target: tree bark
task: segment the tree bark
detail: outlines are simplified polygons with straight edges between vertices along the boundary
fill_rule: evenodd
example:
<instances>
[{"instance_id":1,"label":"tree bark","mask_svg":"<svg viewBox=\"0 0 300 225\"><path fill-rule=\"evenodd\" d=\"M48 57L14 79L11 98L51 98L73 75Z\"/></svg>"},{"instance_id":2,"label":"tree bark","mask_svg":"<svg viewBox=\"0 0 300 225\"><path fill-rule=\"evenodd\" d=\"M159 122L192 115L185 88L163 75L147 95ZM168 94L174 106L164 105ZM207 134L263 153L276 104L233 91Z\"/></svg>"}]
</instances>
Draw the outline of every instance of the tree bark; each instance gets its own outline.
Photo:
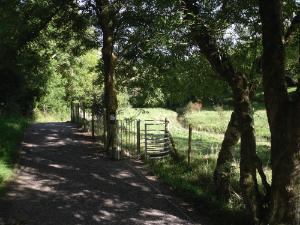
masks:
<instances>
[{"instance_id":1,"label":"tree bark","mask_svg":"<svg viewBox=\"0 0 300 225\"><path fill-rule=\"evenodd\" d=\"M260 13L262 22L263 40L263 77L265 100L268 118L271 134L271 154L272 178L271 195L269 213L266 219L266 223L271 225L280 224L300 224L300 216L299 212L300 208L300 143L300 87L295 92L292 99L288 94L284 79L285 75L285 60L283 36L282 1L278 0L260 0Z\"/></svg>"},{"instance_id":2,"label":"tree bark","mask_svg":"<svg viewBox=\"0 0 300 225\"><path fill-rule=\"evenodd\" d=\"M103 36L102 57L103 62L104 84L104 104L106 109L105 114L106 119L105 119L107 131L106 140L106 150L113 159L116 149L116 113L118 105L116 92L115 85L115 67L117 58L113 52L114 44L114 35L115 13L110 4L108 0L97 0L96 3L97 10L96 10Z\"/></svg>"},{"instance_id":3,"label":"tree bark","mask_svg":"<svg viewBox=\"0 0 300 225\"><path fill-rule=\"evenodd\" d=\"M218 155L217 164L214 172L214 176L215 190L218 198L224 200L228 200L230 196L230 179L232 168L231 164L233 161L233 152L234 148L237 144L240 138L239 124L236 112L233 112L226 130L220 151Z\"/></svg>"}]
</instances>

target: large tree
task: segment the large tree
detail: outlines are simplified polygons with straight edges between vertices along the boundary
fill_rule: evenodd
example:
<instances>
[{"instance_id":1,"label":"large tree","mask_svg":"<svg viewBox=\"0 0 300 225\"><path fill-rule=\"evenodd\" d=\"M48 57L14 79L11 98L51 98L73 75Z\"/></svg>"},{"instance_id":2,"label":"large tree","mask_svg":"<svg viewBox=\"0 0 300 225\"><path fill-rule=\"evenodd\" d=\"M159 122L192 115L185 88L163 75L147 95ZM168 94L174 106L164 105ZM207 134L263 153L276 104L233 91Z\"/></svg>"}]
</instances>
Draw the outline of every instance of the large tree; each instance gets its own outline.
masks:
<instances>
[{"instance_id":1,"label":"large tree","mask_svg":"<svg viewBox=\"0 0 300 225\"><path fill-rule=\"evenodd\" d=\"M198 1L189 1L187 0L183 2L183 7L185 14L185 18L188 24L193 42L198 45L202 53L207 58L215 72L226 81L231 88L234 101L234 110L221 149L215 174L215 178L218 185L218 179L222 179L220 187L226 190L220 190L224 194L228 193L229 169L227 164L232 158L232 147L236 144L240 137L241 141L240 152L241 157L240 164L240 183L244 201L248 212L250 214L254 224L259 224L262 212L263 199L258 187L257 174L257 170L263 181L266 193L269 187L262 169L262 165L256 153L256 143L253 117L252 113L251 98L252 87L248 77L244 72L237 69L232 62L228 53L222 49L218 41L210 23L206 23L202 13L203 9L207 9L206 3L202 3ZM226 8L225 4L218 3ZM222 9L219 14L223 16ZM211 5L216 8L216 5L212 4Z\"/></svg>"},{"instance_id":2,"label":"large tree","mask_svg":"<svg viewBox=\"0 0 300 225\"><path fill-rule=\"evenodd\" d=\"M115 69L116 65L117 57L114 53L115 41L117 16L119 12L120 7L117 2L106 0L96 0L94 6L96 13L98 21L98 26L101 30L102 34L102 55L103 65L104 87L104 96L105 116L106 138L106 149L113 158L116 150L116 112L118 107L117 96L115 86Z\"/></svg>"},{"instance_id":3,"label":"large tree","mask_svg":"<svg viewBox=\"0 0 300 225\"><path fill-rule=\"evenodd\" d=\"M285 82L285 63L284 32L282 9L282 0L273 0L269 1L263 0L259 0L263 37L263 83L266 107L271 134L271 156L272 178L271 195L269 213L266 219L266 224L300 224L300 215L299 211L300 203L300 117L300 88L299 83L297 90L289 94Z\"/></svg>"}]
</instances>

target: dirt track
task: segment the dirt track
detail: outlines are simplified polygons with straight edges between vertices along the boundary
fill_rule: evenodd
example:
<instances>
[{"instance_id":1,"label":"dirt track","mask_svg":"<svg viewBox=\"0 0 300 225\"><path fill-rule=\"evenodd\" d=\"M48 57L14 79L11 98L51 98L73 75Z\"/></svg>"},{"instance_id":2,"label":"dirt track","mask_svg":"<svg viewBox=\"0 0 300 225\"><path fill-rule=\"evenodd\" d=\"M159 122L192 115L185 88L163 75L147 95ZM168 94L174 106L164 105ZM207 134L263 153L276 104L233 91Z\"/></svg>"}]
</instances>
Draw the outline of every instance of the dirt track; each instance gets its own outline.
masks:
<instances>
[{"instance_id":1,"label":"dirt track","mask_svg":"<svg viewBox=\"0 0 300 225\"><path fill-rule=\"evenodd\" d=\"M196 218L177 205L176 200L169 196L169 193L156 186L156 181L149 180L142 175L142 171L137 163L133 163L128 160L114 161L105 158L100 151L101 147L92 142L89 137L79 132L76 127L68 123L46 123L33 125L25 135L20 160L20 169L16 178L9 186L7 194L1 202L0 207L0 217L9 224L41 225L45 224L64 225L85 224L83 225L103 224L204 224L192 222Z\"/></svg>"}]
</instances>

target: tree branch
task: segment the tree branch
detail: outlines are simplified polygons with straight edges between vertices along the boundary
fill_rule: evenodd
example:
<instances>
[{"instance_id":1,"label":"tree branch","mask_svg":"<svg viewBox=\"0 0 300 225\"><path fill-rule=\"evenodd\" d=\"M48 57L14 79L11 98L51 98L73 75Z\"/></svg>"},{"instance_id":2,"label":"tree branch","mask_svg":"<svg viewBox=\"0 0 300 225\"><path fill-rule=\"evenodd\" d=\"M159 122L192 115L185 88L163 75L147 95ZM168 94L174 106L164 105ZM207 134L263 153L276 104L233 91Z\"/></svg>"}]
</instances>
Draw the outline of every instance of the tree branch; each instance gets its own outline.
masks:
<instances>
[{"instance_id":1,"label":"tree branch","mask_svg":"<svg viewBox=\"0 0 300 225\"><path fill-rule=\"evenodd\" d=\"M183 0L183 9L185 13L186 19L188 21L197 21L190 24L191 32L193 39L197 44L200 48L201 52L205 55L207 59L210 63L215 71L222 77L231 85L232 85L234 81L235 71L232 64L226 54L221 54L217 46L217 42L215 38L208 33L210 33L207 27L203 23L197 15L199 14L197 6L192 3L191 1L187 0Z\"/></svg>"},{"instance_id":2,"label":"tree branch","mask_svg":"<svg viewBox=\"0 0 300 225\"><path fill-rule=\"evenodd\" d=\"M54 11L44 18L42 18L39 24L29 31L21 36L17 43L17 45L16 49L19 50L23 48L27 43L35 39L39 35L41 31L45 29L51 21L58 13L61 9L62 6L66 5L68 1L62 1L56 6L57 7L53 10Z\"/></svg>"},{"instance_id":3,"label":"tree branch","mask_svg":"<svg viewBox=\"0 0 300 225\"><path fill-rule=\"evenodd\" d=\"M292 20L291 24L290 25L287 29L284 36L284 43L285 45L289 42L290 38L293 34L300 26L300 10L298 10L296 15Z\"/></svg>"}]
</instances>

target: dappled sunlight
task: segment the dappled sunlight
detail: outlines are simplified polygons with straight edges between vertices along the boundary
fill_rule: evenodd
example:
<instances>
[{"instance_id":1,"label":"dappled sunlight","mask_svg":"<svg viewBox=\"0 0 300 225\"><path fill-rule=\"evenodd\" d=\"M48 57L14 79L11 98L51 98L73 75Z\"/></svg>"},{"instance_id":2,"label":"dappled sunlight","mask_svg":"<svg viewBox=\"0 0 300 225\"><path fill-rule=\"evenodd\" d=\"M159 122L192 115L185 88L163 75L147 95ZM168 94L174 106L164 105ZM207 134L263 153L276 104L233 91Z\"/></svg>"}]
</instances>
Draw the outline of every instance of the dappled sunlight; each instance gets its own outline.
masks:
<instances>
[{"instance_id":1,"label":"dappled sunlight","mask_svg":"<svg viewBox=\"0 0 300 225\"><path fill-rule=\"evenodd\" d=\"M109 161L99 154L100 145L91 141L88 137L83 134L75 132L75 128L64 123L35 124L32 130L26 135L23 147L18 178L11 184L5 201L14 203L12 208L0 208L0 217L19 215L21 221L26 221L26 224L35 225L40 225L39 221L47 221L47 224L100 224L104 223L121 224L189 224L177 209L173 207L166 199L170 197L157 192L130 167L126 161ZM149 181L156 182L154 176L149 176Z\"/></svg>"},{"instance_id":2,"label":"dappled sunlight","mask_svg":"<svg viewBox=\"0 0 300 225\"><path fill-rule=\"evenodd\" d=\"M115 174L111 174L111 177L122 179L129 178L134 176L134 174L128 171L120 171Z\"/></svg>"},{"instance_id":3,"label":"dappled sunlight","mask_svg":"<svg viewBox=\"0 0 300 225\"><path fill-rule=\"evenodd\" d=\"M35 148L39 147L39 145L31 143L27 143L23 142L22 145L23 146L27 148Z\"/></svg>"},{"instance_id":4,"label":"dappled sunlight","mask_svg":"<svg viewBox=\"0 0 300 225\"><path fill-rule=\"evenodd\" d=\"M93 219L98 222L100 222L104 220L109 221L111 221L115 216L115 214L111 212L104 210L99 210L99 215L93 215Z\"/></svg>"},{"instance_id":5,"label":"dappled sunlight","mask_svg":"<svg viewBox=\"0 0 300 225\"><path fill-rule=\"evenodd\" d=\"M95 179L106 182L107 180L108 182L108 180L95 173L91 173L90 175Z\"/></svg>"},{"instance_id":6,"label":"dappled sunlight","mask_svg":"<svg viewBox=\"0 0 300 225\"><path fill-rule=\"evenodd\" d=\"M46 140L52 141L53 140L58 140L58 138L57 137L49 136L45 138L47 139Z\"/></svg>"},{"instance_id":7,"label":"dappled sunlight","mask_svg":"<svg viewBox=\"0 0 300 225\"><path fill-rule=\"evenodd\" d=\"M146 185L138 184L140 183L131 182L130 184L131 186L141 188L141 190L146 192L150 192L152 190L150 188L145 186Z\"/></svg>"},{"instance_id":8,"label":"dappled sunlight","mask_svg":"<svg viewBox=\"0 0 300 225\"><path fill-rule=\"evenodd\" d=\"M143 218L149 218L149 219L145 221L141 219L131 218L130 220L133 222L140 224L154 225L157 224L173 224L171 225L178 224L188 224L187 222L173 215L167 214L163 211L162 211L155 209L142 209L139 213L142 219Z\"/></svg>"}]
</instances>

